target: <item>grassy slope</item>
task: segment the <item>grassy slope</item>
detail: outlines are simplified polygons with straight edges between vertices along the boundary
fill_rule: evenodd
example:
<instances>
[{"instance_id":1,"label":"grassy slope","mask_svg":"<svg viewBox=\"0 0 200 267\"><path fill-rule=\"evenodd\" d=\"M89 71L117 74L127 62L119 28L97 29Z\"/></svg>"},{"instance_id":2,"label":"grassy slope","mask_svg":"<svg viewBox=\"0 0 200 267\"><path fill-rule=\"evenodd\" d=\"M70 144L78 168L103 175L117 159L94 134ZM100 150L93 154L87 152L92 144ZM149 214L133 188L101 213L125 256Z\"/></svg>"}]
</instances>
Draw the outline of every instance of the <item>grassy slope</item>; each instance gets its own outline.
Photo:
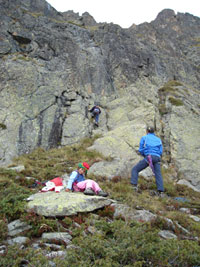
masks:
<instances>
[{"instance_id":1,"label":"grassy slope","mask_svg":"<svg viewBox=\"0 0 200 267\"><path fill-rule=\"evenodd\" d=\"M111 181L107 181L105 177L89 177L96 180L104 190L108 192L111 198L118 200L118 202L126 204L133 208L139 206L156 214L164 216L171 219L190 231L190 235L186 239L178 228L173 230L178 237L178 240L164 240L158 237L158 231L168 229L166 223L161 217L150 223L138 223L134 221L126 221L122 218L113 219L113 210L110 206L97 212L98 217L93 217L95 214L80 214L80 215L57 220L42 217L32 213L28 214L24 212L25 198L31 194L38 191L39 187L34 189L30 187L34 180L46 181L66 173L70 173L76 166L78 162L87 161L90 165L100 160L106 160L103 156L96 152L87 151L86 148L91 145L94 139L84 139L82 143L77 145L45 151L40 148L28 155L23 155L15 160L15 165L22 164L25 166L25 171L18 173L10 170L0 169L0 244L3 244L7 236L7 224L12 221L19 218L31 224L33 228L26 235L30 240L25 249L21 250L14 246L9 246L3 257L0 258L0 266L19 266L24 259L32 266L49 266L48 261L42 254L42 250L33 250L30 245L37 238L41 236L43 232L62 231L69 231L73 237L73 244L80 248L68 250L66 259L63 261L58 258L53 260L59 266L194 266L199 264L200 260L200 251L199 242L195 240L190 240L194 237L200 237L200 224L189 218L189 216L179 211L180 207L190 207L193 213L200 214L200 198L199 194L184 186L176 185L170 180L170 176L173 175L173 170L163 170L166 192L169 197L162 199L150 195L151 190L155 190L155 184L154 180L151 181L139 180L141 190L140 194L133 193L127 177L116 177ZM174 200L174 196L185 197L189 202L178 202ZM90 225L95 228L94 234L83 234ZM80 223L81 228L74 228L73 221ZM34 177L34 179L28 180L24 177Z\"/></svg>"}]
</instances>

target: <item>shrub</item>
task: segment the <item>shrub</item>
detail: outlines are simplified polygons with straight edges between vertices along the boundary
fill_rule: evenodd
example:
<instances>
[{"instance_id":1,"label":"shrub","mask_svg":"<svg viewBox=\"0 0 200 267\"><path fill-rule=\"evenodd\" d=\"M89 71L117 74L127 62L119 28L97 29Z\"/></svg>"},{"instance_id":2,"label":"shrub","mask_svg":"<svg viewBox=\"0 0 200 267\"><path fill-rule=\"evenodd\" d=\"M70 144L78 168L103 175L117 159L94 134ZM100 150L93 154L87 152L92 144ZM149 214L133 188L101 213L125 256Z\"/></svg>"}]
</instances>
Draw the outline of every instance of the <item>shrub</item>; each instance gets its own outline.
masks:
<instances>
[{"instance_id":1,"label":"shrub","mask_svg":"<svg viewBox=\"0 0 200 267\"><path fill-rule=\"evenodd\" d=\"M4 241L2 240L6 239L7 235L7 230L8 232L6 220L4 219L0 219L0 241Z\"/></svg>"},{"instance_id":2,"label":"shrub","mask_svg":"<svg viewBox=\"0 0 200 267\"><path fill-rule=\"evenodd\" d=\"M162 240L158 235L158 231L151 228L149 224L137 225L132 227L126 222L119 220L111 222L102 219L95 224L96 228L102 232L90 235L75 240L80 249L78 250L68 250L68 254L64 266L144 266L155 266L164 267L173 265L174 266L192 266L199 263L200 257L200 247L198 246L198 242L171 240ZM105 261L108 265L104 265Z\"/></svg>"},{"instance_id":3,"label":"shrub","mask_svg":"<svg viewBox=\"0 0 200 267\"><path fill-rule=\"evenodd\" d=\"M113 219L113 216L115 211L114 207L110 206L107 206L101 210L99 210L97 214L102 217L107 217Z\"/></svg>"},{"instance_id":4,"label":"shrub","mask_svg":"<svg viewBox=\"0 0 200 267\"><path fill-rule=\"evenodd\" d=\"M30 191L27 189L23 187L17 185L13 183L12 182L9 186L0 192L1 193L0 206L1 207L0 212L0 216L4 216L5 217L10 221L20 218L21 215L25 212L26 198L30 195Z\"/></svg>"},{"instance_id":5,"label":"shrub","mask_svg":"<svg viewBox=\"0 0 200 267\"><path fill-rule=\"evenodd\" d=\"M59 231L61 226L55 219L48 219L43 216L39 215L38 215L34 212L32 211L22 216L22 220L26 221L26 222L32 226L33 227L29 230L28 235L30 237L39 237L45 232L50 232Z\"/></svg>"},{"instance_id":6,"label":"shrub","mask_svg":"<svg viewBox=\"0 0 200 267\"><path fill-rule=\"evenodd\" d=\"M20 249L20 246L15 245L13 246L8 246L8 247L4 255L0 257L0 266L12 267L25 266L49 266L49 260L43 255L42 254L42 250L36 250L32 248Z\"/></svg>"},{"instance_id":7,"label":"shrub","mask_svg":"<svg viewBox=\"0 0 200 267\"><path fill-rule=\"evenodd\" d=\"M68 227L72 225L73 221L70 217L65 217L61 222L63 226L67 228Z\"/></svg>"}]
</instances>

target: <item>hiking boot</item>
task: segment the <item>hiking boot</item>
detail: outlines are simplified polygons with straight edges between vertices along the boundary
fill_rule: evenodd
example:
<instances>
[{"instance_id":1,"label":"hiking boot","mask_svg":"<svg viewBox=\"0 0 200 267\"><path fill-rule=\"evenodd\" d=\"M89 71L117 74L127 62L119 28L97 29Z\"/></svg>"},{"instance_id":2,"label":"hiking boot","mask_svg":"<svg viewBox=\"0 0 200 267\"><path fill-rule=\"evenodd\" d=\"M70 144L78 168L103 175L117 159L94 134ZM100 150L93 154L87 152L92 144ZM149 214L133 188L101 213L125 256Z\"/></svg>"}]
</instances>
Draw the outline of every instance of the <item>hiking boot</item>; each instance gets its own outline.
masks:
<instances>
[{"instance_id":1,"label":"hiking boot","mask_svg":"<svg viewBox=\"0 0 200 267\"><path fill-rule=\"evenodd\" d=\"M152 196L156 196L162 198L166 197L165 193L162 191L154 191L156 190L150 192L151 197Z\"/></svg>"},{"instance_id":2,"label":"hiking boot","mask_svg":"<svg viewBox=\"0 0 200 267\"><path fill-rule=\"evenodd\" d=\"M137 185L132 185L132 189L136 192L138 192L138 188Z\"/></svg>"},{"instance_id":3,"label":"hiking boot","mask_svg":"<svg viewBox=\"0 0 200 267\"><path fill-rule=\"evenodd\" d=\"M86 189L85 188L84 194L87 195L95 195L95 192L90 188Z\"/></svg>"},{"instance_id":4,"label":"hiking boot","mask_svg":"<svg viewBox=\"0 0 200 267\"><path fill-rule=\"evenodd\" d=\"M164 198L166 196L163 191L158 191L158 195L160 198Z\"/></svg>"},{"instance_id":5,"label":"hiking boot","mask_svg":"<svg viewBox=\"0 0 200 267\"><path fill-rule=\"evenodd\" d=\"M107 197L108 195L108 193L107 193L102 190L100 190L97 194L98 196Z\"/></svg>"}]
</instances>

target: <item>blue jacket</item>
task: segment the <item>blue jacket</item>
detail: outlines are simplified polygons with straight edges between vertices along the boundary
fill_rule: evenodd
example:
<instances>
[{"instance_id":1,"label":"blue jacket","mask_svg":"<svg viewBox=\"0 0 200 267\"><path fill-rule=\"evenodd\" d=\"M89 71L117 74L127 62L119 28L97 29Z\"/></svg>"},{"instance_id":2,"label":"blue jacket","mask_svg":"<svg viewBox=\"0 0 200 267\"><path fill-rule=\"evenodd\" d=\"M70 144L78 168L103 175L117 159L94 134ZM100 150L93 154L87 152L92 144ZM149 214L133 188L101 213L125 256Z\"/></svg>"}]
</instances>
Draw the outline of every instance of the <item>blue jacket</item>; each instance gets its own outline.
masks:
<instances>
[{"instance_id":1,"label":"blue jacket","mask_svg":"<svg viewBox=\"0 0 200 267\"><path fill-rule=\"evenodd\" d=\"M73 186L73 183L76 182L77 182L77 183L85 180L85 179L84 175L80 174L76 171L73 171L70 176L70 178L68 182L67 188L71 190L72 190Z\"/></svg>"},{"instance_id":2,"label":"blue jacket","mask_svg":"<svg viewBox=\"0 0 200 267\"><path fill-rule=\"evenodd\" d=\"M148 133L148 134L142 137L140 141L139 150L140 154L144 156L150 155L154 155L160 157L162 154L163 150L162 143L161 139L157 137L154 133Z\"/></svg>"}]
</instances>

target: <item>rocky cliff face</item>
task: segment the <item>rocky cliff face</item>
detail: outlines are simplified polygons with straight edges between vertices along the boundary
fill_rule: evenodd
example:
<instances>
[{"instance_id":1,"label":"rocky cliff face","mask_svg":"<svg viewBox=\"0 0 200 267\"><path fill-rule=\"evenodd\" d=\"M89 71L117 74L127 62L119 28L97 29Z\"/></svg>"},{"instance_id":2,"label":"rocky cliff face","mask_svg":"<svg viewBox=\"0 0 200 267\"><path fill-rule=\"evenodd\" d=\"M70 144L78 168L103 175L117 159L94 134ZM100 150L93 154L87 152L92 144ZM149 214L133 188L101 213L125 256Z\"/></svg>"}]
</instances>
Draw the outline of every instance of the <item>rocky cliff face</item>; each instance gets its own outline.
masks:
<instances>
[{"instance_id":1,"label":"rocky cliff face","mask_svg":"<svg viewBox=\"0 0 200 267\"><path fill-rule=\"evenodd\" d=\"M130 175L130 170L132 166L138 159L136 152L140 138L145 132L146 123L153 123L162 138L165 152L164 157L167 167L172 166L176 168L176 179L185 178L200 189L200 161L199 157L200 145L200 118L199 92L200 72L200 19L189 14L175 13L171 10L163 10L153 22L134 25L128 29L123 29L118 25L102 23L98 25L92 16L86 13L81 16L72 12L59 13L44 0L9 0L5 1L0 0L0 138L1 142L0 151L0 165L8 165L14 156L27 153L40 146L46 149L75 143L85 136L90 136L96 133L101 133L102 137L98 139L92 147L113 158L111 163L97 163L93 168L93 172L104 174L110 177L125 174ZM96 102L100 104L102 111L99 129L94 129L87 110Z\"/></svg>"}]
</instances>

